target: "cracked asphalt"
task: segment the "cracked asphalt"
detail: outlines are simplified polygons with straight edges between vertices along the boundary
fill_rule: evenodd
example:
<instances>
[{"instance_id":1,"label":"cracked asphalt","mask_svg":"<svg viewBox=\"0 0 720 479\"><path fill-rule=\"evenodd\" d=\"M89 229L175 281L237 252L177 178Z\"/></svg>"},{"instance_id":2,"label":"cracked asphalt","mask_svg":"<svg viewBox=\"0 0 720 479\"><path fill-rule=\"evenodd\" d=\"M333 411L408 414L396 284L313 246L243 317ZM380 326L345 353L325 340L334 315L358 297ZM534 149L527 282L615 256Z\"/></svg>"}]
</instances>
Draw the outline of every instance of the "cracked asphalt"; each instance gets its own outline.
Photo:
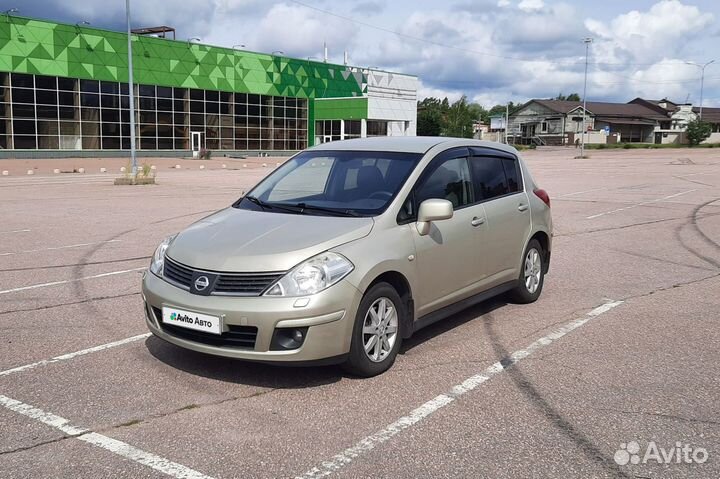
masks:
<instances>
[{"instance_id":1,"label":"cracked asphalt","mask_svg":"<svg viewBox=\"0 0 720 479\"><path fill-rule=\"evenodd\" d=\"M514 305L499 296L421 331L405 342L394 368L380 377L365 380L347 376L337 367L289 368L232 361L182 350L152 336L77 355L62 356L146 333L140 294L140 275L160 239L229 204L271 170L255 162L244 168L220 169L220 160L207 161L208 168L159 169L156 187L114 187L111 177L73 175L0 178L0 394L68 420L70 424L117 440L213 478L258 477L296 477L331 464L330 476L351 478L484 477L616 477L667 478L720 477L720 174L720 155L713 149L592 151L590 160L574 160L575 151L546 149L524 153L536 181L551 194L555 233L551 267L541 299L533 305ZM169 477L160 470L82 440L0 405L0 478L125 477ZM498 361L505 370L440 409L345 461L333 458ZM511 355L610 300L623 302L512 365ZM678 443L707 451L704 463L642 461L650 443L669 452ZM640 445L639 463L618 464L615 459L634 440ZM32 368L4 373L32 363Z\"/></svg>"}]
</instances>

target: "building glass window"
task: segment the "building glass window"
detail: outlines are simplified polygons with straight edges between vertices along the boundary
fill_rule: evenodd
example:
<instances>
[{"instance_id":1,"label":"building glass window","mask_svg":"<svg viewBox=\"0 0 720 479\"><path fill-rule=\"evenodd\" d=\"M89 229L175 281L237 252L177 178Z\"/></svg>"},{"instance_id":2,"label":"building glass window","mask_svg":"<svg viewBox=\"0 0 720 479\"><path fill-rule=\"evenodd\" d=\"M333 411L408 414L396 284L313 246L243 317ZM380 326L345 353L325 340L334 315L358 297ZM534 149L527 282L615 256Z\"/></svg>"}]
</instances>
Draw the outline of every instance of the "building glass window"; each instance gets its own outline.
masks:
<instances>
[{"instance_id":1,"label":"building glass window","mask_svg":"<svg viewBox=\"0 0 720 479\"><path fill-rule=\"evenodd\" d=\"M139 149L189 149L191 132L198 131L204 133L205 148L228 150L298 150L307 147L307 100L263 95L144 85L137 85L136 121L137 145ZM35 75L0 73L0 148L85 149L128 149L130 144L128 84L122 83ZM332 123L327 126L335 137L339 135L339 123Z\"/></svg>"},{"instance_id":2,"label":"building glass window","mask_svg":"<svg viewBox=\"0 0 720 479\"><path fill-rule=\"evenodd\" d=\"M361 138L361 120L345 120L345 139L357 138Z\"/></svg>"},{"instance_id":3,"label":"building glass window","mask_svg":"<svg viewBox=\"0 0 720 479\"><path fill-rule=\"evenodd\" d=\"M388 132L388 121L378 120L367 120L367 137L378 136L387 136Z\"/></svg>"}]
</instances>

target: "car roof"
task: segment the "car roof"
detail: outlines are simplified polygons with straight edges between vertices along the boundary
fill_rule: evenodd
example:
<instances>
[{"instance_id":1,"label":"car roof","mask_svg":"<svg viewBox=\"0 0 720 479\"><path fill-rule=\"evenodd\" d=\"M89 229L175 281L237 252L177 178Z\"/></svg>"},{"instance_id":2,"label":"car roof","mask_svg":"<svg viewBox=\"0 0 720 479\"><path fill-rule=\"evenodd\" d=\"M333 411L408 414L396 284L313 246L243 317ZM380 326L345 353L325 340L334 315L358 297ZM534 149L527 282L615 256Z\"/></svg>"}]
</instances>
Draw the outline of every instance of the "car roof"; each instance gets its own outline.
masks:
<instances>
[{"instance_id":1,"label":"car roof","mask_svg":"<svg viewBox=\"0 0 720 479\"><path fill-rule=\"evenodd\" d=\"M379 137L360 138L324 143L310 148L310 150L321 151L337 150L348 151L385 151L392 152L425 153L435 146L442 145L448 148L455 147L481 147L502 150L517 155L517 151L513 148L501 143L471 139L448 137L410 136L381 136Z\"/></svg>"}]
</instances>

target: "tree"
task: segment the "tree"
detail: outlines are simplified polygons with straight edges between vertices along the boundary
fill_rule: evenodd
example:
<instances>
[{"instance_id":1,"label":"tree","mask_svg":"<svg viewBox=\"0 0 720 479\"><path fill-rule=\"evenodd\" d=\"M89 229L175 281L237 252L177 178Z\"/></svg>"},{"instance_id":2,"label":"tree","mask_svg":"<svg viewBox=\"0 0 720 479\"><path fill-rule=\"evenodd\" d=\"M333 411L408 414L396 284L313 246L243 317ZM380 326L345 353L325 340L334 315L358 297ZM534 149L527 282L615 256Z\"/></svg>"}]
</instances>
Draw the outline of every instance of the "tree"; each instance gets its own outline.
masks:
<instances>
[{"instance_id":1,"label":"tree","mask_svg":"<svg viewBox=\"0 0 720 479\"><path fill-rule=\"evenodd\" d=\"M710 137L712 130L712 126L710 123L704 122L699 119L688 122L686 132L687 136L690 146L695 146L699 144L703 141Z\"/></svg>"},{"instance_id":2,"label":"tree","mask_svg":"<svg viewBox=\"0 0 720 479\"><path fill-rule=\"evenodd\" d=\"M461 98L452 104L449 108L442 124L442 135L452 137L473 138L473 123L474 119L466 97L462 96Z\"/></svg>"},{"instance_id":3,"label":"tree","mask_svg":"<svg viewBox=\"0 0 720 479\"><path fill-rule=\"evenodd\" d=\"M499 104L494 106L489 110L488 115L489 116L505 115L508 108L510 113L511 114L523 105L517 105L510 101L507 105L503 104Z\"/></svg>"},{"instance_id":4,"label":"tree","mask_svg":"<svg viewBox=\"0 0 720 479\"><path fill-rule=\"evenodd\" d=\"M566 96L561 93L563 92L559 93L557 97L553 98L556 100L573 101L580 101L580 97L578 93L572 93Z\"/></svg>"},{"instance_id":5,"label":"tree","mask_svg":"<svg viewBox=\"0 0 720 479\"><path fill-rule=\"evenodd\" d=\"M486 123L489 121L489 117L488 112L482 105L473 102L468 105L469 112L473 120L480 121Z\"/></svg>"},{"instance_id":6,"label":"tree","mask_svg":"<svg viewBox=\"0 0 720 479\"><path fill-rule=\"evenodd\" d=\"M445 112L442 101L436 98L428 97L418 102L417 125L417 136L439 136L441 133L441 126Z\"/></svg>"}]
</instances>

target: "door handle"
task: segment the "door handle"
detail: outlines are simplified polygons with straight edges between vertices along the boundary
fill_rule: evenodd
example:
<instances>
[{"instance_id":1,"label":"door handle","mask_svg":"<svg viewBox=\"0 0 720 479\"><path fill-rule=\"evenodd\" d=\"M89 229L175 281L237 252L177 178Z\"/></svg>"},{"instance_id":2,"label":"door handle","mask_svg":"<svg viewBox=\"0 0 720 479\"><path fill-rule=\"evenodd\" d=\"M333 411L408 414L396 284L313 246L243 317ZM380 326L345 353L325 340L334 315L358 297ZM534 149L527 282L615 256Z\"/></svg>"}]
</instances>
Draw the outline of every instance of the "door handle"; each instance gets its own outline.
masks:
<instances>
[{"instance_id":1,"label":"door handle","mask_svg":"<svg viewBox=\"0 0 720 479\"><path fill-rule=\"evenodd\" d=\"M528 210L529 206L526 204L522 204L522 203L518 205L518 209L520 212L524 212L524 211Z\"/></svg>"},{"instance_id":2,"label":"door handle","mask_svg":"<svg viewBox=\"0 0 720 479\"><path fill-rule=\"evenodd\" d=\"M480 226L480 225L484 224L485 220L485 218L482 218L474 217L471 222L471 225L474 227Z\"/></svg>"}]
</instances>

